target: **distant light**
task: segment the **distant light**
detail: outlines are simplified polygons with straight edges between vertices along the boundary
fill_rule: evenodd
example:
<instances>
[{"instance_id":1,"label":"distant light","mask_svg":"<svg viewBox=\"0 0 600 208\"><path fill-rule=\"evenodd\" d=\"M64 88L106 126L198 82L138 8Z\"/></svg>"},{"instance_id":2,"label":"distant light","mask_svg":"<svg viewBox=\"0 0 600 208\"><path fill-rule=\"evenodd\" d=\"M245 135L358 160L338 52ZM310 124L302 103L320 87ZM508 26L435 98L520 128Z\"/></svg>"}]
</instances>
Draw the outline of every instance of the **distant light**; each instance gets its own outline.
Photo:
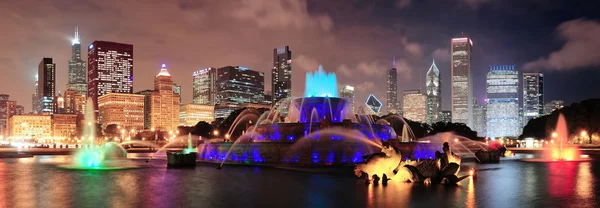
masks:
<instances>
[{"instance_id":1,"label":"distant light","mask_svg":"<svg viewBox=\"0 0 600 208\"><path fill-rule=\"evenodd\" d=\"M166 68L166 64L163 63L161 67L164 68Z\"/></svg>"},{"instance_id":2,"label":"distant light","mask_svg":"<svg viewBox=\"0 0 600 208\"><path fill-rule=\"evenodd\" d=\"M93 49L94 45L92 43L90 46L89 44L89 49Z\"/></svg>"}]
</instances>

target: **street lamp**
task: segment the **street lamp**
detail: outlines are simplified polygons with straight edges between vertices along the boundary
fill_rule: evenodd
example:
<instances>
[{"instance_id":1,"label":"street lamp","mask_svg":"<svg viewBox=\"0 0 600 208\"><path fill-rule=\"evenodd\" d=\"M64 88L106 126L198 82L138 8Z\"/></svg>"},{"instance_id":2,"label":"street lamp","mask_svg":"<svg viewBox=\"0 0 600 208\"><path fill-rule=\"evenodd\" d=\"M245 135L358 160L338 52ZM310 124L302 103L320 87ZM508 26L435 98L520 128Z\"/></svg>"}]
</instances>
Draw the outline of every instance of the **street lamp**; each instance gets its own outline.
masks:
<instances>
[{"instance_id":1,"label":"street lamp","mask_svg":"<svg viewBox=\"0 0 600 208\"><path fill-rule=\"evenodd\" d=\"M218 130L214 130L213 133L214 136L218 136L219 134Z\"/></svg>"},{"instance_id":2,"label":"street lamp","mask_svg":"<svg viewBox=\"0 0 600 208\"><path fill-rule=\"evenodd\" d=\"M586 137L587 136L587 132L584 130L582 130L580 134L581 134L581 137L582 139ZM590 145L592 143L591 138L590 136L589 141Z\"/></svg>"}]
</instances>

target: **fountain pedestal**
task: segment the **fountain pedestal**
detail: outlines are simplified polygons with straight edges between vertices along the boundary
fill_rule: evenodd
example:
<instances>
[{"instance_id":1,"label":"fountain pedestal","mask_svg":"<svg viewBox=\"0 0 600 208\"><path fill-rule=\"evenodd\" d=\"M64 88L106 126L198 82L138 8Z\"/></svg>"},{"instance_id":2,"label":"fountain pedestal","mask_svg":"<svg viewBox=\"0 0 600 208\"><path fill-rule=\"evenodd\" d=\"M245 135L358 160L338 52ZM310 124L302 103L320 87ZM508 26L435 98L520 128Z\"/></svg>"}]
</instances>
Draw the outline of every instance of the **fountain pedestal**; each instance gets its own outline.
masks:
<instances>
[{"instance_id":1,"label":"fountain pedestal","mask_svg":"<svg viewBox=\"0 0 600 208\"><path fill-rule=\"evenodd\" d=\"M194 167L196 166L196 162L197 154L196 152L185 153L181 152L167 152L167 167Z\"/></svg>"}]
</instances>

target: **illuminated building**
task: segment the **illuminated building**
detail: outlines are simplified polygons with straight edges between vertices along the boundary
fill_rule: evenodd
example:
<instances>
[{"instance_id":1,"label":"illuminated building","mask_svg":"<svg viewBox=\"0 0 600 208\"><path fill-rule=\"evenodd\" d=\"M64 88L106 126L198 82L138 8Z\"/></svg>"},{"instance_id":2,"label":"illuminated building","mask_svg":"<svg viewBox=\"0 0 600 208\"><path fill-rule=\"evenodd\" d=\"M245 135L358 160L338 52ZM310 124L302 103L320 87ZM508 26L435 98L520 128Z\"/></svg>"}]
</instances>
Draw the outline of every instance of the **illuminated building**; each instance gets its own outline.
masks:
<instances>
[{"instance_id":1,"label":"illuminated building","mask_svg":"<svg viewBox=\"0 0 600 208\"><path fill-rule=\"evenodd\" d=\"M57 95L54 100L55 100L55 108L54 113L60 113L58 114L66 113L65 110L65 99L63 95L61 93L59 89L58 94L58 95Z\"/></svg>"},{"instance_id":2,"label":"illuminated building","mask_svg":"<svg viewBox=\"0 0 600 208\"><path fill-rule=\"evenodd\" d=\"M223 103L221 104L215 105L214 110L214 118L217 119L222 118L224 119L228 117L233 111L243 108L253 108L258 109L262 108L271 109L271 105L253 103L239 104Z\"/></svg>"},{"instance_id":3,"label":"illuminated building","mask_svg":"<svg viewBox=\"0 0 600 208\"><path fill-rule=\"evenodd\" d=\"M110 93L99 97L98 96L99 118L99 122L104 128L108 125L112 124L116 124L126 128L143 129L144 125L144 95L120 93Z\"/></svg>"},{"instance_id":4,"label":"illuminated building","mask_svg":"<svg viewBox=\"0 0 600 208\"><path fill-rule=\"evenodd\" d=\"M264 73L247 69L249 68L238 66L226 66L216 70L215 83L214 89L215 93L215 104L227 103L228 104L244 104L253 103L257 104L262 103L264 96Z\"/></svg>"},{"instance_id":5,"label":"illuminated building","mask_svg":"<svg viewBox=\"0 0 600 208\"><path fill-rule=\"evenodd\" d=\"M280 100L291 96L292 90L292 53L289 49L289 46L283 46L285 47L280 47L273 50L273 58L272 81L271 79L272 87L272 105L274 105Z\"/></svg>"},{"instance_id":6,"label":"illuminated building","mask_svg":"<svg viewBox=\"0 0 600 208\"><path fill-rule=\"evenodd\" d=\"M483 137L487 136L486 135L486 126L487 122L486 115L486 108L484 105L478 104L476 100L474 101L473 112L473 128L472 130L476 131L478 136Z\"/></svg>"},{"instance_id":7,"label":"illuminated building","mask_svg":"<svg viewBox=\"0 0 600 208\"><path fill-rule=\"evenodd\" d=\"M157 76L155 77L154 84L155 88L150 95L150 129L159 129L168 131L172 131L176 130L179 123L179 94L173 92L173 81L166 67L166 64L162 64L161 69Z\"/></svg>"},{"instance_id":8,"label":"illuminated building","mask_svg":"<svg viewBox=\"0 0 600 208\"><path fill-rule=\"evenodd\" d=\"M443 111L441 112L441 116L440 120L441 122L450 123L452 122L452 111Z\"/></svg>"},{"instance_id":9,"label":"illuminated building","mask_svg":"<svg viewBox=\"0 0 600 208\"><path fill-rule=\"evenodd\" d=\"M52 120L51 115L38 115L31 114L29 115L15 115L9 118L9 127L10 135L13 139L32 138L47 138L52 137Z\"/></svg>"},{"instance_id":10,"label":"illuminated building","mask_svg":"<svg viewBox=\"0 0 600 208\"><path fill-rule=\"evenodd\" d=\"M386 93L387 97L386 98L388 113L397 113L398 108L399 108L398 104L398 100L397 93L398 95L397 86L397 72L395 58L394 56L393 61L392 68L390 68L387 72L387 89Z\"/></svg>"},{"instance_id":11,"label":"illuminated building","mask_svg":"<svg viewBox=\"0 0 600 208\"><path fill-rule=\"evenodd\" d=\"M487 119L487 136L490 138L511 137L515 137L519 135L519 115L518 88L519 76L518 71L515 70L514 65L498 65L494 66L490 66L490 70L487 75L487 109L486 113Z\"/></svg>"},{"instance_id":12,"label":"illuminated building","mask_svg":"<svg viewBox=\"0 0 600 208\"><path fill-rule=\"evenodd\" d=\"M554 111L560 109L564 107L564 101L562 100L553 100L545 104L544 105L544 114L547 115L551 114Z\"/></svg>"},{"instance_id":13,"label":"illuminated building","mask_svg":"<svg viewBox=\"0 0 600 208\"><path fill-rule=\"evenodd\" d=\"M38 106L36 112L41 113L47 113L52 114L54 111L54 99L56 95L55 91L56 89L55 82L56 66L53 62L52 58L43 58L38 66L38 70L37 97L37 104Z\"/></svg>"},{"instance_id":14,"label":"illuminated building","mask_svg":"<svg viewBox=\"0 0 600 208\"><path fill-rule=\"evenodd\" d=\"M528 121L534 118L544 115L543 78L543 73L539 72L534 72L530 73L523 73L523 112L524 120L523 125L526 125Z\"/></svg>"},{"instance_id":15,"label":"illuminated building","mask_svg":"<svg viewBox=\"0 0 600 208\"><path fill-rule=\"evenodd\" d=\"M340 89L339 96L342 98L346 99L350 105L352 109L352 112L355 112L354 97L354 92L355 90L353 86L347 85L343 85L345 86L341 86Z\"/></svg>"},{"instance_id":16,"label":"illuminated building","mask_svg":"<svg viewBox=\"0 0 600 208\"><path fill-rule=\"evenodd\" d=\"M367 99L365 103L365 104L373 113L378 114L379 114L382 106L382 103L372 94L370 94Z\"/></svg>"},{"instance_id":17,"label":"illuminated building","mask_svg":"<svg viewBox=\"0 0 600 208\"><path fill-rule=\"evenodd\" d=\"M193 99L192 103L196 104L207 105L214 105L214 83L216 79L214 76L216 75L215 68L207 68L203 69L193 72Z\"/></svg>"},{"instance_id":18,"label":"illuminated building","mask_svg":"<svg viewBox=\"0 0 600 208\"><path fill-rule=\"evenodd\" d=\"M84 114L85 109L86 95L84 94L79 94L74 90L70 89L70 90L65 91L63 96L64 98L64 113L69 114Z\"/></svg>"},{"instance_id":19,"label":"illuminated building","mask_svg":"<svg viewBox=\"0 0 600 208\"><path fill-rule=\"evenodd\" d=\"M25 114L25 109L23 105L16 105L16 111L15 115L20 115Z\"/></svg>"},{"instance_id":20,"label":"illuminated building","mask_svg":"<svg viewBox=\"0 0 600 208\"><path fill-rule=\"evenodd\" d=\"M88 46L88 65L87 69L88 95L92 100L94 104L94 109L98 111L98 98L103 95L110 93L133 93L133 46L134 45L103 41L95 41Z\"/></svg>"},{"instance_id":21,"label":"illuminated building","mask_svg":"<svg viewBox=\"0 0 600 208\"><path fill-rule=\"evenodd\" d=\"M440 73L434 61L433 62L426 75L426 84L427 106L427 117L426 121L429 125L437 122L440 120L441 106L441 82Z\"/></svg>"},{"instance_id":22,"label":"illuminated building","mask_svg":"<svg viewBox=\"0 0 600 208\"><path fill-rule=\"evenodd\" d=\"M13 101L9 100L9 95L4 94L0 94L0 136L2 136L7 137L9 132L8 127L9 129L9 126L8 121L11 116L18 114L17 109L16 101Z\"/></svg>"},{"instance_id":23,"label":"illuminated building","mask_svg":"<svg viewBox=\"0 0 600 208\"><path fill-rule=\"evenodd\" d=\"M188 104L180 105L179 118L179 126L195 126L198 122L203 121L210 123L214 120L214 116L215 106L211 105Z\"/></svg>"},{"instance_id":24,"label":"illuminated building","mask_svg":"<svg viewBox=\"0 0 600 208\"><path fill-rule=\"evenodd\" d=\"M181 86L174 83L173 84L173 93L174 93L178 94L179 98L179 102L181 106L182 103L182 97L181 90Z\"/></svg>"},{"instance_id":25,"label":"illuminated building","mask_svg":"<svg viewBox=\"0 0 600 208\"><path fill-rule=\"evenodd\" d=\"M458 38L452 38L451 43L451 82L452 90L451 88L452 108L452 121L455 123L463 123L470 127L472 126L472 119L473 115L472 110L473 102L473 83L471 69L471 57L473 42L469 37L460 37Z\"/></svg>"},{"instance_id":26,"label":"illuminated building","mask_svg":"<svg viewBox=\"0 0 600 208\"><path fill-rule=\"evenodd\" d=\"M75 114L53 114L52 117L52 128L53 136L56 138L66 138L70 137L76 133L77 129L77 115Z\"/></svg>"},{"instance_id":27,"label":"illuminated building","mask_svg":"<svg viewBox=\"0 0 600 208\"><path fill-rule=\"evenodd\" d=\"M134 93L137 94L144 95L144 129L151 129L151 103L152 99L151 95L153 91L154 90L145 90Z\"/></svg>"},{"instance_id":28,"label":"illuminated building","mask_svg":"<svg viewBox=\"0 0 600 208\"><path fill-rule=\"evenodd\" d=\"M32 113L38 113L38 106L39 108L38 99L38 83L39 79L37 74L35 77L34 86L34 93L32 95Z\"/></svg>"},{"instance_id":29,"label":"illuminated building","mask_svg":"<svg viewBox=\"0 0 600 208\"><path fill-rule=\"evenodd\" d=\"M78 26L75 29L75 34L72 41L72 57L70 61L69 59L68 66L69 66L68 71L68 81L67 88L71 90L75 90L79 94L87 94L86 71L86 63L81 58L81 47L78 30Z\"/></svg>"},{"instance_id":30,"label":"illuminated building","mask_svg":"<svg viewBox=\"0 0 600 208\"><path fill-rule=\"evenodd\" d=\"M427 96L419 91L421 90L405 90L403 97L403 117L410 120L417 122L425 123L427 118Z\"/></svg>"}]
</instances>

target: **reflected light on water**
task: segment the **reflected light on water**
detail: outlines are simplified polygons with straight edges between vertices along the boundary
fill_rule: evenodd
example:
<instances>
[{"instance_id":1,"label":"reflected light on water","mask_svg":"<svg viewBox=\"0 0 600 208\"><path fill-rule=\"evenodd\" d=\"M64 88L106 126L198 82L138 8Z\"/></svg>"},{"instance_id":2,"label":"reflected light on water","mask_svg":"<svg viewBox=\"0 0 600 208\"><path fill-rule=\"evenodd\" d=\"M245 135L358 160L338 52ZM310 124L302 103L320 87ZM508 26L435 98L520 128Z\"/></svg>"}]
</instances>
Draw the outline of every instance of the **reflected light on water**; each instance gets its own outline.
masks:
<instances>
[{"instance_id":1,"label":"reflected light on water","mask_svg":"<svg viewBox=\"0 0 600 208\"><path fill-rule=\"evenodd\" d=\"M548 181L549 183L548 187L551 197L566 197L572 195L574 190L575 183L576 177L575 178L577 164L572 162L554 162L550 163L547 163L549 171Z\"/></svg>"},{"instance_id":2,"label":"reflected light on water","mask_svg":"<svg viewBox=\"0 0 600 208\"><path fill-rule=\"evenodd\" d=\"M578 167L577 179L576 186L576 193L579 198L584 199L588 199L593 197L593 187L592 187L595 182L592 175L591 164L592 163L580 163Z\"/></svg>"},{"instance_id":3,"label":"reflected light on water","mask_svg":"<svg viewBox=\"0 0 600 208\"><path fill-rule=\"evenodd\" d=\"M470 176L467 188L467 194L466 203L466 207L471 208L477 207L475 195L474 179L471 177Z\"/></svg>"}]
</instances>

